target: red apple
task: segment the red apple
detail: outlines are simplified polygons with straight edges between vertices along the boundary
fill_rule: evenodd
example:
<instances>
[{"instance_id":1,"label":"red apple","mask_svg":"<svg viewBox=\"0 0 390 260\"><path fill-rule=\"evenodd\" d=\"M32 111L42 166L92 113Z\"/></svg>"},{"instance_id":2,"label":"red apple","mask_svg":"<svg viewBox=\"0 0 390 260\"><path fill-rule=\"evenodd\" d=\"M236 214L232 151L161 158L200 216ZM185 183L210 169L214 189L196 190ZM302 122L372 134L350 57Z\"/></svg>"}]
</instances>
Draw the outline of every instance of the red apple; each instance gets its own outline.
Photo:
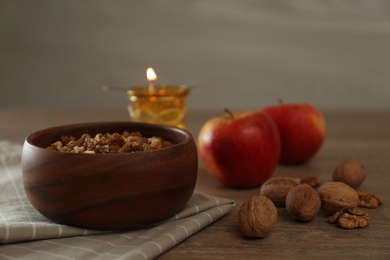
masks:
<instances>
[{"instance_id":1,"label":"red apple","mask_svg":"<svg viewBox=\"0 0 390 260\"><path fill-rule=\"evenodd\" d=\"M325 120L321 112L317 108L310 104L306 103L296 103L292 104L282 104L263 108L262 111L272 117L278 128L280 134L282 146L281 150L280 163L283 164L300 164L308 161L315 155L322 145L325 137L326 127Z\"/></svg>"},{"instance_id":2,"label":"red apple","mask_svg":"<svg viewBox=\"0 0 390 260\"><path fill-rule=\"evenodd\" d=\"M280 154L281 144L279 134L276 126L270 117L261 111L245 111L230 113L228 110L227 113L218 117L212 118L205 123L200 132L198 138L199 152L206 168L210 174L225 185L237 188L247 188L258 187L270 177L278 163Z\"/></svg>"}]
</instances>

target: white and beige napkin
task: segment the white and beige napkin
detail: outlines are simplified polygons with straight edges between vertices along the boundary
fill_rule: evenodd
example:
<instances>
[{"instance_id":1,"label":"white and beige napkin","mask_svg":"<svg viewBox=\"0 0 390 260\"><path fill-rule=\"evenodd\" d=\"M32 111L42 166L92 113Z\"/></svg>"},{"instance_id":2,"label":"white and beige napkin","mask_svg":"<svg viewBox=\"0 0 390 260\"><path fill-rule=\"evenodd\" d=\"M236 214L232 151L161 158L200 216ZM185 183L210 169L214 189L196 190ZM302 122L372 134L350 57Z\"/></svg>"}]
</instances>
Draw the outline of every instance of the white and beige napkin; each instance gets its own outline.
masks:
<instances>
[{"instance_id":1,"label":"white and beige napkin","mask_svg":"<svg viewBox=\"0 0 390 260\"><path fill-rule=\"evenodd\" d=\"M0 141L0 259L17 259L21 258L30 259L124 259L150 259L155 258L228 213L234 205L234 201L195 192L185 207L177 214L168 220L156 226L138 230L118 232L105 232L78 228L54 223L43 216L34 209L26 197L22 182L21 165L21 146L7 141Z\"/></svg>"}]
</instances>

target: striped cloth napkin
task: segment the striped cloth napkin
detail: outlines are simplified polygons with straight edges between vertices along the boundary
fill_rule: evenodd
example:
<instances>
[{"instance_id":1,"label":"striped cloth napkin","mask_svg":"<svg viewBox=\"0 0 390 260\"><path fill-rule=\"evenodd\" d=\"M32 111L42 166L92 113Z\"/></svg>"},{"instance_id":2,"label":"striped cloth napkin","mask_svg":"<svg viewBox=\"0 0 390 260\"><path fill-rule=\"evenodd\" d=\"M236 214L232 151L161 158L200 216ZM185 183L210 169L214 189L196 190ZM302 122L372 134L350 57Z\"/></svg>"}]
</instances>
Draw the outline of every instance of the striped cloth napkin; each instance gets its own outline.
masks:
<instances>
[{"instance_id":1,"label":"striped cloth napkin","mask_svg":"<svg viewBox=\"0 0 390 260\"><path fill-rule=\"evenodd\" d=\"M30 259L64 258L69 259L153 259L225 215L234 205L234 201L207 195L196 191L187 204L181 211L171 218L158 225L144 229L119 232L111 232L91 230L57 224L47 219L33 208L26 197L23 186L21 170L21 146L7 141L0 141L0 258L11 259L21 258Z\"/></svg>"}]
</instances>

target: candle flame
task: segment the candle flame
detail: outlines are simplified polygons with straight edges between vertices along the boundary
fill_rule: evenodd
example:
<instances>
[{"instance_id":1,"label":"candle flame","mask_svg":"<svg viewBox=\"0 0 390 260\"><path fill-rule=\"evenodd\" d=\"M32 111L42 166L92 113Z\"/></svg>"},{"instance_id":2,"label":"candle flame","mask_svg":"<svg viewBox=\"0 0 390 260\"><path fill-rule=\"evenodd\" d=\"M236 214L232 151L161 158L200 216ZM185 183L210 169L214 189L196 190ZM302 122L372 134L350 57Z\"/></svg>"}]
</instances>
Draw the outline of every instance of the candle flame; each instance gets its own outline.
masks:
<instances>
[{"instance_id":1,"label":"candle flame","mask_svg":"<svg viewBox=\"0 0 390 260\"><path fill-rule=\"evenodd\" d=\"M152 68L148 68L146 72L146 74L148 81L153 82L151 81L155 81L157 80L157 76Z\"/></svg>"}]
</instances>

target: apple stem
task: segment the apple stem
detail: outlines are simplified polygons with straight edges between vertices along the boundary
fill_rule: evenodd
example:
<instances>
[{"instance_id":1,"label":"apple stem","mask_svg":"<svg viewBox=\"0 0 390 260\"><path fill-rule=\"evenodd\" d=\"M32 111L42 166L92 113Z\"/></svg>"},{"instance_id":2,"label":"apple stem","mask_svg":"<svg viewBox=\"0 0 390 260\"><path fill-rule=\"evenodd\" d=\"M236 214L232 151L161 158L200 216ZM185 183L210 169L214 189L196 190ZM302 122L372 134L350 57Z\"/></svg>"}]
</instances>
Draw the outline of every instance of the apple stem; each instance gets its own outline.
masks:
<instances>
[{"instance_id":1,"label":"apple stem","mask_svg":"<svg viewBox=\"0 0 390 260\"><path fill-rule=\"evenodd\" d=\"M278 98L278 101L279 105L283 105L283 99L282 98Z\"/></svg>"},{"instance_id":2,"label":"apple stem","mask_svg":"<svg viewBox=\"0 0 390 260\"><path fill-rule=\"evenodd\" d=\"M229 114L232 119L234 119L234 115L233 114L229 109L225 108L224 111L225 112Z\"/></svg>"}]
</instances>

